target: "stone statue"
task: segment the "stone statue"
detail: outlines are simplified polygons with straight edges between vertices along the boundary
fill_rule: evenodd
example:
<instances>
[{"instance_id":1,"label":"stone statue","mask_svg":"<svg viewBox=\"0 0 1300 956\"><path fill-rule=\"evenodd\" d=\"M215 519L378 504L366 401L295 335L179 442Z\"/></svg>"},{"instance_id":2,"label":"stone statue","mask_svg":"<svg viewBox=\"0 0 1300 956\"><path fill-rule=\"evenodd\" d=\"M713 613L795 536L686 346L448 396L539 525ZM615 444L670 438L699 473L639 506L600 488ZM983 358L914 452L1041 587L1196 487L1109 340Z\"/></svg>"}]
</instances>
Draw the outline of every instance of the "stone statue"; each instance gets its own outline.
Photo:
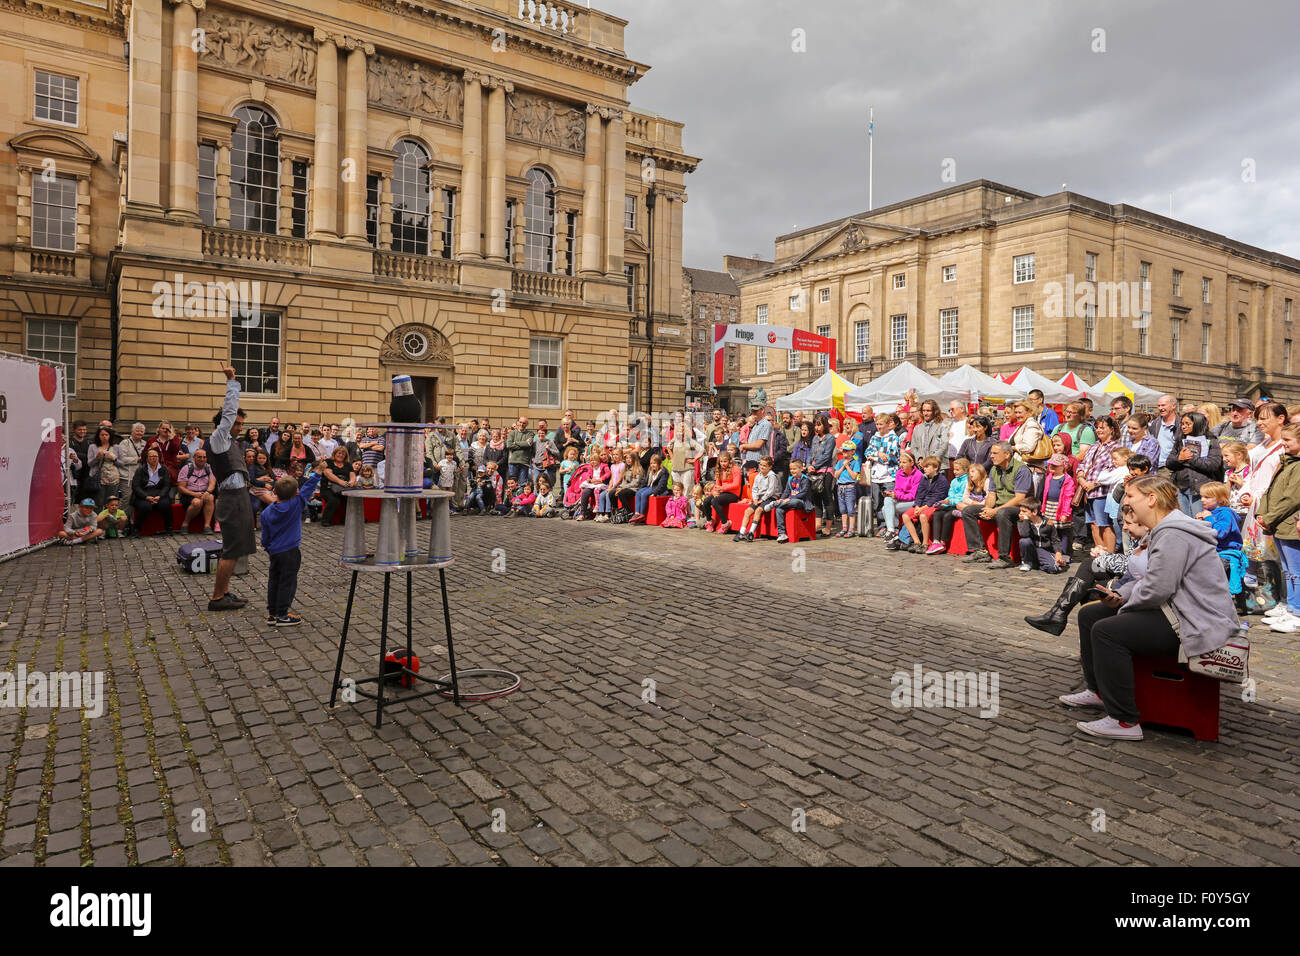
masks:
<instances>
[{"instance_id":1,"label":"stone statue","mask_svg":"<svg viewBox=\"0 0 1300 956\"><path fill-rule=\"evenodd\" d=\"M765 388L759 386L755 391L750 404L751 409L756 409L765 407L767 403L767 394Z\"/></svg>"}]
</instances>

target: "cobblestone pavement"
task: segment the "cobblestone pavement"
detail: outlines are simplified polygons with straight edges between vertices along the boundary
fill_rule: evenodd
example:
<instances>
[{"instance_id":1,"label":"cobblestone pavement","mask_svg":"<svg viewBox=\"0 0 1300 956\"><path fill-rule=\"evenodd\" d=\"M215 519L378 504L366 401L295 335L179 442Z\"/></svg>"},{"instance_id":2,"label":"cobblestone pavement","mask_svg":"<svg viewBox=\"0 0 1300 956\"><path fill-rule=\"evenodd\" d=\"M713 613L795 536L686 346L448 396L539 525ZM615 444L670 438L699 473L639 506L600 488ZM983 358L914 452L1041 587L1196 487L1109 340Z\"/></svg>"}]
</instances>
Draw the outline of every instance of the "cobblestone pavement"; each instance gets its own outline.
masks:
<instances>
[{"instance_id":1,"label":"cobblestone pavement","mask_svg":"<svg viewBox=\"0 0 1300 956\"><path fill-rule=\"evenodd\" d=\"M1074 632L1051 640L1020 621L1049 602L1061 579L965 566L955 559L885 553L878 542L823 540L796 549L769 542L744 545L700 532L493 518L454 518L458 563L448 572L459 664L509 667L524 679L517 695L461 708L439 698L394 708L376 732L371 704L325 707L349 578L337 565L342 529L308 526L298 606L308 624L274 631L261 623L265 554L235 586L251 603L241 613L207 613L208 578L179 575L172 554L183 539L162 537L43 551L0 566L0 670L105 670L109 701L102 718L70 710L0 709L0 741L8 754L0 797L0 861L7 865L227 864L1117 864L1300 864L1300 640L1254 628L1257 700L1223 690L1221 742L1203 744L1175 731L1148 729L1146 742L1120 744L1083 737L1055 696L1080 686ZM894 709L890 675L926 669L998 673L999 713L985 720L973 709ZM362 574L344 675L373 673L380 578ZM416 577L417 646L428 670L446 670L436 579ZM1094 831L1095 807L1105 811L1105 832Z\"/></svg>"}]
</instances>

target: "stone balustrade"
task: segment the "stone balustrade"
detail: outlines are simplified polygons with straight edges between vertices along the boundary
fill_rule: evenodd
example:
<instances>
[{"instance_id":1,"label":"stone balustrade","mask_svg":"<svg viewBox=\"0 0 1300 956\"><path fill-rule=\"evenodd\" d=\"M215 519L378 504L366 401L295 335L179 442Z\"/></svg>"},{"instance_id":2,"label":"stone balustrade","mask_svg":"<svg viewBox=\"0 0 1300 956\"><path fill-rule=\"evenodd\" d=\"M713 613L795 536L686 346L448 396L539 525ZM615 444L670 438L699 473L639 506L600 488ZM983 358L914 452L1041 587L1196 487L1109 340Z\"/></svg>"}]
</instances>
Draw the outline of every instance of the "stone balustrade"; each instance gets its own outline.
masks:
<instances>
[{"instance_id":1,"label":"stone balustrade","mask_svg":"<svg viewBox=\"0 0 1300 956\"><path fill-rule=\"evenodd\" d=\"M266 262L299 267L308 267L310 245L307 241L261 233L205 227L203 231L202 246L204 256L252 262Z\"/></svg>"},{"instance_id":2,"label":"stone balustrade","mask_svg":"<svg viewBox=\"0 0 1300 956\"><path fill-rule=\"evenodd\" d=\"M76 257L75 253L32 249L30 253L30 273L35 274L48 275L71 278L76 276Z\"/></svg>"},{"instance_id":3,"label":"stone balustrade","mask_svg":"<svg viewBox=\"0 0 1300 956\"><path fill-rule=\"evenodd\" d=\"M519 294L557 299L580 299L582 295L582 282L580 278L546 273L517 270L512 273L512 291Z\"/></svg>"},{"instance_id":4,"label":"stone balustrade","mask_svg":"<svg viewBox=\"0 0 1300 956\"><path fill-rule=\"evenodd\" d=\"M381 277L440 285L455 285L458 281L458 264L452 260L435 257L404 254L377 250L374 254L374 274Z\"/></svg>"},{"instance_id":5,"label":"stone balustrade","mask_svg":"<svg viewBox=\"0 0 1300 956\"><path fill-rule=\"evenodd\" d=\"M542 28L567 36L576 35L578 11L572 7L542 0L519 0L517 19L528 22Z\"/></svg>"}]
</instances>

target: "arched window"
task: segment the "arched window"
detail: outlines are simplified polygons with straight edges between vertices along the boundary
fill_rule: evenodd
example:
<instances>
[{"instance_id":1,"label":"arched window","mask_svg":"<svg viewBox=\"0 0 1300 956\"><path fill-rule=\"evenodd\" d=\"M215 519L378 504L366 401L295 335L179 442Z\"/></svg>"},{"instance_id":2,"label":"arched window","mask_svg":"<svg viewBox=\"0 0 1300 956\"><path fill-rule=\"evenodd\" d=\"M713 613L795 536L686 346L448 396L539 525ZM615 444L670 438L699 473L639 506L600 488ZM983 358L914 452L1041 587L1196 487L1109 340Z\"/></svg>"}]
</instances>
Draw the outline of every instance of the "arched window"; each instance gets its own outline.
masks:
<instances>
[{"instance_id":1,"label":"arched window","mask_svg":"<svg viewBox=\"0 0 1300 956\"><path fill-rule=\"evenodd\" d=\"M531 271L553 272L555 235L555 186L549 175L540 169L529 169L525 211L525 268Z\"/></svg>"},{"instance_id":2,"label":"arched window","mask_svg":"<svg viewBox=\"0 0 1300 956\"><path fill-rule=\"evenodd\" d=\"M280 154L276 122L268 112L258 107L246 106L235 110L234 118L239 122L232 136L231 153L231 228L274 234L278 232Z\"/></svg>"},{"instance_id":3,"label":"arched window","mask_svg":"<svg viewBox=\"0 0 1300 956\"><path fill-rule=\"evenodd\" d=\"M429 153L419 144L409 140L401 140L396 147L398 158L394 167L392 188L393 200L393 251L411 254L429 255L430 241L431 179Z\"/></svg>"}]
</instances>

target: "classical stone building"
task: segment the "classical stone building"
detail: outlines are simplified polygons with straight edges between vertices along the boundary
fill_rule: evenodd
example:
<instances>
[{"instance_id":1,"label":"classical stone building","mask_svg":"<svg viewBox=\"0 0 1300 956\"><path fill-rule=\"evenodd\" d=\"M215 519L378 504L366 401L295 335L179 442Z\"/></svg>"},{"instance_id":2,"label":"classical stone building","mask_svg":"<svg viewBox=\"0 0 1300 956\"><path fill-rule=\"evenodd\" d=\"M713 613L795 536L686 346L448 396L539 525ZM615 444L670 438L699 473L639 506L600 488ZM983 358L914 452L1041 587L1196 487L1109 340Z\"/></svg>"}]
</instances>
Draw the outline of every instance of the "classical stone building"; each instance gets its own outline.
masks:
<instances>
[{"instance_id":1,"label":"classical stone building","mask_svg":"<svg viewBox=\"0 0 1300 956\"><path fill-rule=\"evenodd\" d=\"M937 375L966 362L991 373L1028 366L1055 379L1072 370L1093 382L1115 367L1139 382L1192 399L1224 401L1241 393L1300 398L1296 361L1295 301L1300 298L1300 261L1127 205L1113 205L1068 192L1043 197L981 179L776 238L773 262L726 256L725 267L739 279L742 322L791 326L837 338L838 371L856 383L866 382L905 359ZM806 384L824 370L812 355L741 348L739 379L779 395Z\"/></svg>"},{"instance_id":2,"label":"classical stone building","mask_svg":"<svg viewBox=\"0 0 1300 956\"><path fill-rule=\"evenodd\" d=\"M0 347L68 362L74 417L207 419L220 392L220 366L233 359L245 387L243 405L254 421L277 415L314 420L385 415L391 374L411 373L428 416L555 417L566 407L585 417L624 401L646 355L644 309L653 300L657 408L681 403L687 355L681 310L681 242L684 177L699 161L682 152L682 125L628 108L628 88L649 68L624 55L624 21L584 6L517 0L347 0L266 4L242 0L0 0L0 79L7 91L0 126Z\"/></svg>"},{"instance_id":3,"label":"classical stone building","mask_svg":"<svg viewBox=\"0 0 1300 956\"><path fill-rule=\"evenodd\" d=\"M703 393L709 389L712 359L713 325L725 323L730 324L739 321L740 289L730 273L687 268L683 272L683 294L682 311L686 321L690 346L687 370L691 383L689 390ZM734 346L726 346L725 369L739 373L739 349Z\"/></svg>"}]
</instances>

